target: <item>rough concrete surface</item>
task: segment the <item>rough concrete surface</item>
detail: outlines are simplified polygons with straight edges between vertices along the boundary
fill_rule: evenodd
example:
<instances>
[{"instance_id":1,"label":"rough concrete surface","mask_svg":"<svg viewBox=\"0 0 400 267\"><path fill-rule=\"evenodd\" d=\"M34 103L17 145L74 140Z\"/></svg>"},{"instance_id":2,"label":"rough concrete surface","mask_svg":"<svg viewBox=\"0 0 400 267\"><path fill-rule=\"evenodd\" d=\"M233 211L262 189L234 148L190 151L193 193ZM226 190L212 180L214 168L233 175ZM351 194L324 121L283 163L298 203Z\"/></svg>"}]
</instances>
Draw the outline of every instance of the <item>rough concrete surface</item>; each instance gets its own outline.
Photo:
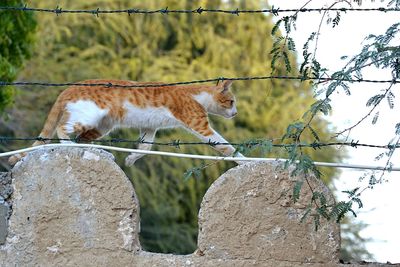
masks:
<instances>
[{"instance_id":1,"label":"rough concrete surface","mask_svg":"<svg viewBox=\"0 0 400 267\"><path fill-rule=\"evenodd\" d=\"M233 259L276 260L280 261L326 263L339 261L340 237L339 225L334 222L322 222L322 226L318 231L314 231L314 224L311 217L304 223L299 223L310 201L312 194L309 188L304 184L299 202L294 203L292 196L295 179L290 178L287 172L277 165L256 163L250 163L238 168L230 170L220 177L209 189L203 199L199 215L199 248L204 254L213 258L227 257ZM331 203L335 202L332 194L323 184L315 179L309 178L315 191L323 191Z\"/></svg>"},{"instance_id":2,"label":"rough concrete surface","mask_svg":"<svg viewBox=\"0 0 400 267\"><path fill-rule=\"evenodd\" d=\"M9 231L6 243L1 249L5 256L1 265L5 266L12 263L18 266L37 265L43 266L48 265L66 266L75 261L84 265L93 263L106 264L113 258L118 259L120 254L125 251L136 252L140 250L140 245L138 240L139 224L139 206L132 185L120 168L114 162L111 154L98 150L88 150L63 148L55 150L51 149L36 151L31 153L12 170L14 192L12 197L13 207L13 213L9 222Z\"/></svg>"},{"instance_id":3,"label":"rough concrete surface","mask_svg":"<svg viewBox=\"0 0 400 267\"><path fill-rule=\"evenodd\" d=\"M0 245L4 244L6 240L8 228L8 220L11 213L11 208L10 206L9 199L13 191L11 183L11 174L9 173L0 173Z\"/></svg>"},{"instance_id":4,"label":"rough concrete surface","mask_svg":"<svg viewBox=\"0 0 400 267\"><path fill-rule=\"evenodd\" d=\"M8 225L8 221L7 219L9 211L9 207L7 205L1 204L0 205L0 245L4 244L6 240L7 234Z\"/></svg>"},{"instance_id":5,"label":"rough concrete surface","mask_svg":"<svg viewBox=\"0 0 400 267\"><path fill-rule=\"evenodd\" d=\"M7 200L11 195L13 191L13 189L11 183L11 174L6 172L2 172L4 173L0 173L0 196L3 200Z\"/></svg>"},{"instance_id":6,"label":"rough concrete surface","mask_svg":"<svg viewBox=\"0 0 400 267\"><path fill-rule=\"evenodd\" d=\"M14 167L11 173L13 192L11 196L12 212L9 222L6 244L0 246L0 266L211 266L276 266L280 267L293 266L341 266L338 262L338 250L340 246L339 226L331 222L321 221L321 229L316 233L310 220L300 225L299 219L309 201L310 191L305 188L301 192L300 201L294 204L291 196L295 179L290 178L287 172L279 169L276 165L264 163L252 163L239 166L230 170L216 180L205 195L199 214L199 232L198 249L191 255L160 254L141 251L138 235L140 228L139 204L131 183L119 167L114 163L112 155L101 150L92 150L76 148L60 148L56 149L42 149L31 153ZM314 179L311 183L315 190L322 190L331 195L329 201L333 201L333 197L325 186ZM370 264L367 266L384 266L380 264Z\"/></svg>"}]
</instances>

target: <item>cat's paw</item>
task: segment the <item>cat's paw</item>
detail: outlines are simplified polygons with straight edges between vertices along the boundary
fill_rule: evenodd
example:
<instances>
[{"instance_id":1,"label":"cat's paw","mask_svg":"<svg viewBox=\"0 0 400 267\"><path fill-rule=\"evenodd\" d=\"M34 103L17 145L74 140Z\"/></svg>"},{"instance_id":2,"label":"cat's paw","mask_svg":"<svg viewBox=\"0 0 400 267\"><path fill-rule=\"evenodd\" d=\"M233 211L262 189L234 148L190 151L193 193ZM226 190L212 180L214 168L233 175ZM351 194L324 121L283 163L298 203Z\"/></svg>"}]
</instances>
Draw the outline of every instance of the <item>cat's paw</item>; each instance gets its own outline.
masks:
<instances>
[{"instance_id":1,"label":"cat's paw","mask_svg":"<svg viewBox=\"0 0 400 267\"><path fill-rule=\"evenodd\" d=\"M125 159L125 165L129 167L133 166L136 161L140 158L141 158L141 155L137 154L132 154L128 156Z\"/></svg>"}]
</instances>

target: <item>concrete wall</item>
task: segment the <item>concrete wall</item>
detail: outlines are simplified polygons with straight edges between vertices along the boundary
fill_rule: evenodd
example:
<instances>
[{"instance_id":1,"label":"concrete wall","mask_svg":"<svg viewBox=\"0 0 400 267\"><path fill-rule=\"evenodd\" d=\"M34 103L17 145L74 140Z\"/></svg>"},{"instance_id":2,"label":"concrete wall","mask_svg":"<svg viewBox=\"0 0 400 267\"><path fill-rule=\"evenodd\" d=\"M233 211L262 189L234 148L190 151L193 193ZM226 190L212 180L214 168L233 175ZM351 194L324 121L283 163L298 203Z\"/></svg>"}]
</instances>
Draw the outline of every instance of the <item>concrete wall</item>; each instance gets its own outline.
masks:
<instances>
[{"instance_id":1,"label":"concrete wall","mask_svg":"<svg viewBox=\"0 0 400 267\"><path fill-rule=\"evenodd\" d=\"M311 219L299 224L300 218L309 202L311 192L305 186L301 192L300 201L294 204L292 198L293 185L296 180L275 165L263 163L252 163L239 166L228 171L216 180L205 195L199 213L199 228L198 249L191 255L158 254L142 251L139 240L140 224L139 204L132 184L115 162L112 155L104 151L73 148L41 149L31 153L14 167L11 173L0 175L0 200L3 204L0 210L0 228L7 229L7 238L0 247L0 266L304 266L339 266L340 233L337 223L322 221L320 230L316 233ZM320 181L312 180L314 190L323 190L334 200L327 188ZM12 204L12 212L7 225L5 219L11 211L7 203Z\"/></svg>"}]
</instances>

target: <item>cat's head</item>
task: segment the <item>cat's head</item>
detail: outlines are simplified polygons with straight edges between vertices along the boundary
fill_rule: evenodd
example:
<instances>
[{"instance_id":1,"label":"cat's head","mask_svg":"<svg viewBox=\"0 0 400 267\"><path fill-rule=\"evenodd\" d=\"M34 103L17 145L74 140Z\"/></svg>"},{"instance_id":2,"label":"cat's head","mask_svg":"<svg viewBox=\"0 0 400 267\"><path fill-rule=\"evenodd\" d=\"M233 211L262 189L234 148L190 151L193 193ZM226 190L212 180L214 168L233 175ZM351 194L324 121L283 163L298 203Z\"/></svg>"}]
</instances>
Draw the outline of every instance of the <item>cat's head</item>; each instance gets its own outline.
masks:
<instances>
[{"instance_id":1,"label":"cat's head","mask_svg":"<svg viewBox=\"0 0 400 267\"><path fill-rule=\"evenodd\" d=\"M227 80L216 86L213 97L216 104L213 109L212 113L222 116L226 118L230 118L234 117L237 113L236 100L233 94L230 90L231 84L232 86L232 82L231 80Z\"/></svg>"}]
</instances>

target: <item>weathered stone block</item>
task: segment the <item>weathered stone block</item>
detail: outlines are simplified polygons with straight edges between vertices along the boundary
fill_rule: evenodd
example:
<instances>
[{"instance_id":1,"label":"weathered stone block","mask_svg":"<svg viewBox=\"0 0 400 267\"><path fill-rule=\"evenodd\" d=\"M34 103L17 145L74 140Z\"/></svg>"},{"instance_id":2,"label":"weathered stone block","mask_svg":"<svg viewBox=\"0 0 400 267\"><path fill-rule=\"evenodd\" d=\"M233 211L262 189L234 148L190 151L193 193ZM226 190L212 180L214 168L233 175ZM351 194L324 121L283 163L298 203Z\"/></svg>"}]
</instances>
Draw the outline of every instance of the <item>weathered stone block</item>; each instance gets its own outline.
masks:
<instances>
[{"instance_id":1,"label":"weathered stone block","mask_svg":"<svg viewBox=\"0 0 400 267\"><path fill-rule=\"evenodd\" d=\"M13 203L13 213L10 219L7 242L3 249L7 254L6 264L12 263L18 266L24 266L33 263L44 266L50 263L60 266L70 263L72 259L80 259L80 263L108 262L107 257L115 257L123 251L136 252L140 250L140 245L138 240L139 224L139 206L132 185L120 168L113 161L113 155L99 150L90 150L62 148L34 151L16 165L12 172L14 191L12 199Z\"/></svg>"},{"instance_id":2,"label":"weathered stone block","mask_svg":"<svg viewBox=\"0 0 400 267\"><path fill-rule=\"evenodd\" d=\"M297 178L291 178L286 170L282 170L278 165L266 163L249 163L230 170L221 176L209 189L203 199L199 215L199 250L208 257L215 258L266 260L324 263L339 261L340 238L340 229L337 223L329 221L321 221L321 226L318 231L314 231L314 224L311 218L302 223L300 221L312 196L310 189L306 185L302 188L299 201L294 203L292 196L294 184ZM334 202L333 196L324 184L312 177L309 179L314 191L324 192L330 202Z\"/></svg>"}]
</instances>

